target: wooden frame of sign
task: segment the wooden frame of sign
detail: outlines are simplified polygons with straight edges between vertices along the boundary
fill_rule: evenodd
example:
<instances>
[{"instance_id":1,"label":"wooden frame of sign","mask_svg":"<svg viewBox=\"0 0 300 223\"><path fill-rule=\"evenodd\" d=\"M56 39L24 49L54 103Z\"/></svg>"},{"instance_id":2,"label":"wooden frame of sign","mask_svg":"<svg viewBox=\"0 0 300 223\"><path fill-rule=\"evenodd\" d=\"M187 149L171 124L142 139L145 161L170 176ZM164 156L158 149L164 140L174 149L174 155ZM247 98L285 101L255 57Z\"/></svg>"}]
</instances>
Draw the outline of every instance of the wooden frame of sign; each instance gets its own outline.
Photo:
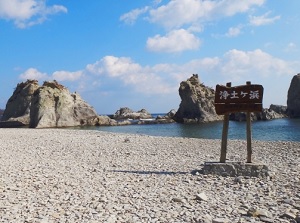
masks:
<instances>
[{"instance_id":1,"label":"wooden frame of sign","mask_svg":"<svg viewBox=\"0 0 300 223\"><path fill-rule=\"evenodd\" d=\"M246 128L247 136L247 164L252 162L251 155L252 157L251 126L251 112L262 112L263 85L251 85L250 80L244 85L232 87L230 82L225 85L227 86L219 85L216 86L215 97L215 107L217 115L224 115L223 129L222 134L221 153L220 160L221 164L226 162L227 144L228 135L229 119L229 113L236 112L246 112L247 116L246 115L247 124Z\"/></svg>"}]
</instances>

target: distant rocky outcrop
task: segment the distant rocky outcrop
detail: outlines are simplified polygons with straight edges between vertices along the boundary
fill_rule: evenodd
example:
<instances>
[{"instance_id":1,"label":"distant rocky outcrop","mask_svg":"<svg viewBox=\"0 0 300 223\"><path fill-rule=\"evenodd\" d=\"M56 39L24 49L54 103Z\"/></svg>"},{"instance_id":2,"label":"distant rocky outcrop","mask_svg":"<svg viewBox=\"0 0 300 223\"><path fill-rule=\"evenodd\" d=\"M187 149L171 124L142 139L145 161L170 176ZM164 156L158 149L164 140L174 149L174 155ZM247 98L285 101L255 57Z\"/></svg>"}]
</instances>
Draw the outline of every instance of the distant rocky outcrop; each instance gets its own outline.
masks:
<instances>
[{"instance_id":1,"label":"distant rocky outcrop","mask_svg":"<svg viewBox=\"0 0 300 223\"><path fill-rule=\"evenodd\" d=\"M116 113L111 117L116 120L131 119L135 120L140 119L147 119L152 118L152 116L149 112L144 109L140 109L142 110L136 112L131 109L127 107L123 107L116 111Z\"/></svg>"},{"instance_id":2,"label":"distant rocky outcrop","mask_svg":"<svg viewBox=\"0 0 300 223\"><path fill-rule=\"evenodd\" d=\"M167 114L162 116L163 115L158 115L155 119L151 119L147 120L148 119L143 119L138 122L138 124L164 124L171 123L175 122L173 118L176 113L176 110L172 109L173 110L170 110Z\"/></svg>"},{"instance_id":3,"label":"distant rocky outcrop","mask_svg":"<svg viewBox=\"0 0 300 223\"><path fill-rule=\"evenodd\" d=\"M167 114L163 116L159 115L155 118L158 120L163 119L173 119L176 113L176 111L177 110L174 109L170 110Z\"/></svg>"},{"instance_id":4,"label":"distant rocky outcrop","mask_svg":"<svg viewBox=\"0 0 300 223\"><path fill-rule=\"evenodd\" d=\"M300 73L293 77L288 91L287 106L287 115L291 118L299 118L300 116Z\"/></svg>"},{"instance_id":5,"label":"distant rocky outcrop","mask_svg":"<svg viewBox=\"0 0 300 223\"><path fill-rule=\"evenodd\" d=\"M269 109L274 111L279 114L286 117L287 111L287 107L288 106L278 105L271 104L269 108Z\"/></svg>"},{"instance_id":6,"label":"distant rocky outcrop","mask_svg":"<svg viewBox=\"0 0 300 223\"><path fill-rule=\"evenodd\" d=\"M18 84L13 94L8 101L2 119L5 122L0 124L3 127L10 127L10 125L14 127L21 125L28 125L33 128L64 127L87 125L115 125L116 122L105 116L98 116L94 108L84 101L78 93L71 94L69 90L55 81L45 81L43 86L39 86L37 80L28 80L19 84Z\"/></svg>"},{"instance_id":7,"label":"distant rocky outcrop","mask_svg":"<svg viewBox=\"0 0 300 223\"><path fill-rule=\"evenodd\" d=\"M251 120L254 121L265 120L271 120L276 119L283 118L287 117L286 112L286 106L279 105L275 105L271 104L269 108L264 108L262 112L251 112ZM246 112L238 112L236 113L232 113L229 115L229 119L233 121L246 121Z\"/></svg>"},{"instance_id":8,"label":"distant rocky outcrop","mask_svg":"<svg viewBox=\"0 0 300 223\"><path fill-rule=\"evenodd\" d=\"M220 116L216 114L214 102L215 93L214 89L212 89L200 83L197 74L193 74L187 81L181 81L179 89L179 94L181 98L181 102L178 110L173 118L176 122L183 123L194 123L209 122L213 121L222 120L224 116Z\"/></svg>"},{"instance_id":9,"label":"distant rocky outcrop","mask_svg":"<svg viewBox=\"0 0 300 223\"><path fill-rule=\"evenodd\" d=\"M37 89L34 94L32 98L31 106L30 111L30 127L36 128L55 127L78 126L83 125L87 125L98 116L96 112L93 107L86 103L77 93L71 94L68 89L54 81L45 81L43 86Z\"/></svg>"}]
</instances>

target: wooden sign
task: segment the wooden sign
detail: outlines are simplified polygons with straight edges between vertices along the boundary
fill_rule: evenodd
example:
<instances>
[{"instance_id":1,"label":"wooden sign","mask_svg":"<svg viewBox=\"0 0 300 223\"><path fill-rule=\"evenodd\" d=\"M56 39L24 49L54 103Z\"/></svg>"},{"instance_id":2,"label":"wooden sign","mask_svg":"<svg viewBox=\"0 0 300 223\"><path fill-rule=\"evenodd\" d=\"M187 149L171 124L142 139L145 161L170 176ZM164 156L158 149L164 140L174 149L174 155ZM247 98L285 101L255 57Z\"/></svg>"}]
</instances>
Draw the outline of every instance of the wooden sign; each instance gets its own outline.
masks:
<instances>
[{"instance_id":1,"label":"wooden sign","mask_svg":"<svg viewBox=\"0 0 300 223\"><path fill-rule=\"evenodd\" d=\"M262 85L252 85L248 81L247 85L243 85L234 87L231 87L231 84L227 84L227 86L219 85L216 86L215 99L215 103L216 113L220 115L233 112L247 111L254 112L258 112L262 111L263 87Z\"/></svg>"},{"instance_id":2,"label":"wooden sign","mask_svg":"<svg viewBox=\"0 0 300 223\"><path fill-rule=\"evenodd\" d=\"M216 113L220 115L224 115L222 138L221 151L220 160L221 164L226 162L227 145L228 132L229 122L229 113L234 112L238 112L243 111L247 112L246 121L247 119L246 133L247 131L247 162L250 163L252 162L251 155L252 157L251 121L251 117L250 113L253 111L262 111L263 88L262 85L251 85L251 81L247 81L246 85L231 87L231 83L227 83L227 86L219 85L216 86L215 99L215 105Z\"/></svg>"}]
</instances>

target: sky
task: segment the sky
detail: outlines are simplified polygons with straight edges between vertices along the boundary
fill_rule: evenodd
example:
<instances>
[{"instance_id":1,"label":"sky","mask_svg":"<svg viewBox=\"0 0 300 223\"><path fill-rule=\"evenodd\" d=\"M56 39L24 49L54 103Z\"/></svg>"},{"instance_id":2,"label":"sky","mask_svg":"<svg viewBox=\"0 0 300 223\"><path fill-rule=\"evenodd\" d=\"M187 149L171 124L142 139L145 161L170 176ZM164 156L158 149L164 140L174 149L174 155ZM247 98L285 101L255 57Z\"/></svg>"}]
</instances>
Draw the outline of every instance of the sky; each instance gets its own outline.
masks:
<instances>
[{"instance_id":1,"label":"sky","mask_svg":"<svg viewBox=\"0 0 300 223\"><path fill-rule=\"evenodd\" d=\"M173 109L177 110L181 101L178 91L181 82L197 73L202 84L215 89L216 85L231 82L233 86L244 85L248 80L253 84L260 84L264 86L263 107L268 108L271 104L286 105L288 90L292 77L300 72L300 21L300 0L142 0L75 0L0 0L0 108L4 109L17 84L28 79L37 79L41 86L44 81L55 80L69 89L69 91L79 93L83 99L95 108L98 114L112 114L122 107L128 107L136 111L143 108L152 113L165 113Z\"/></svg>"}]
</instances>

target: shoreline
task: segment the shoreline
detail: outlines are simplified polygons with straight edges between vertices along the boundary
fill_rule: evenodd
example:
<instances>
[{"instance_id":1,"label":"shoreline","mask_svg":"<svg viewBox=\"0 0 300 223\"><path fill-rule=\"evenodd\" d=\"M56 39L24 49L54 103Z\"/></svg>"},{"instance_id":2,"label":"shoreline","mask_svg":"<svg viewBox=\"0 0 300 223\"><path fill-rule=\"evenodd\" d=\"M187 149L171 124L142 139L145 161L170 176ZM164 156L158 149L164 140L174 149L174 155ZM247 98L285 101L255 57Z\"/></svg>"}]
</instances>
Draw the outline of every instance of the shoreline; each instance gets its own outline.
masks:
<instances>
[{"instance_id":1,"label":"shoreline","mask_svg":"<svg viewBox=\"0 0 300 223\"><path fill-rule=\"evenodd\" d=\"M190 174L194 170L201 169L202 163L219 160L221 140L172 137L165 137L86 130L52 129L0 129L1 150L0 163L0 221L5 222L22 222L26 221L39 222L195 222L211 222L215 219L226 219L230 222L253 222L263 220L259 217L246 216L251 208L266 212L264 218L274 222L284 222L283 216L291 213L300 214L300 170L300 142L278 141L252 141L253 153L253 161L266 164L274 174L271 178L228 177ZM246 162L246 140L228 140L228 149L227 156L230 161ZM200 194L205 194L205 199L196 198Z\"/></svg>"}]
</instances>

